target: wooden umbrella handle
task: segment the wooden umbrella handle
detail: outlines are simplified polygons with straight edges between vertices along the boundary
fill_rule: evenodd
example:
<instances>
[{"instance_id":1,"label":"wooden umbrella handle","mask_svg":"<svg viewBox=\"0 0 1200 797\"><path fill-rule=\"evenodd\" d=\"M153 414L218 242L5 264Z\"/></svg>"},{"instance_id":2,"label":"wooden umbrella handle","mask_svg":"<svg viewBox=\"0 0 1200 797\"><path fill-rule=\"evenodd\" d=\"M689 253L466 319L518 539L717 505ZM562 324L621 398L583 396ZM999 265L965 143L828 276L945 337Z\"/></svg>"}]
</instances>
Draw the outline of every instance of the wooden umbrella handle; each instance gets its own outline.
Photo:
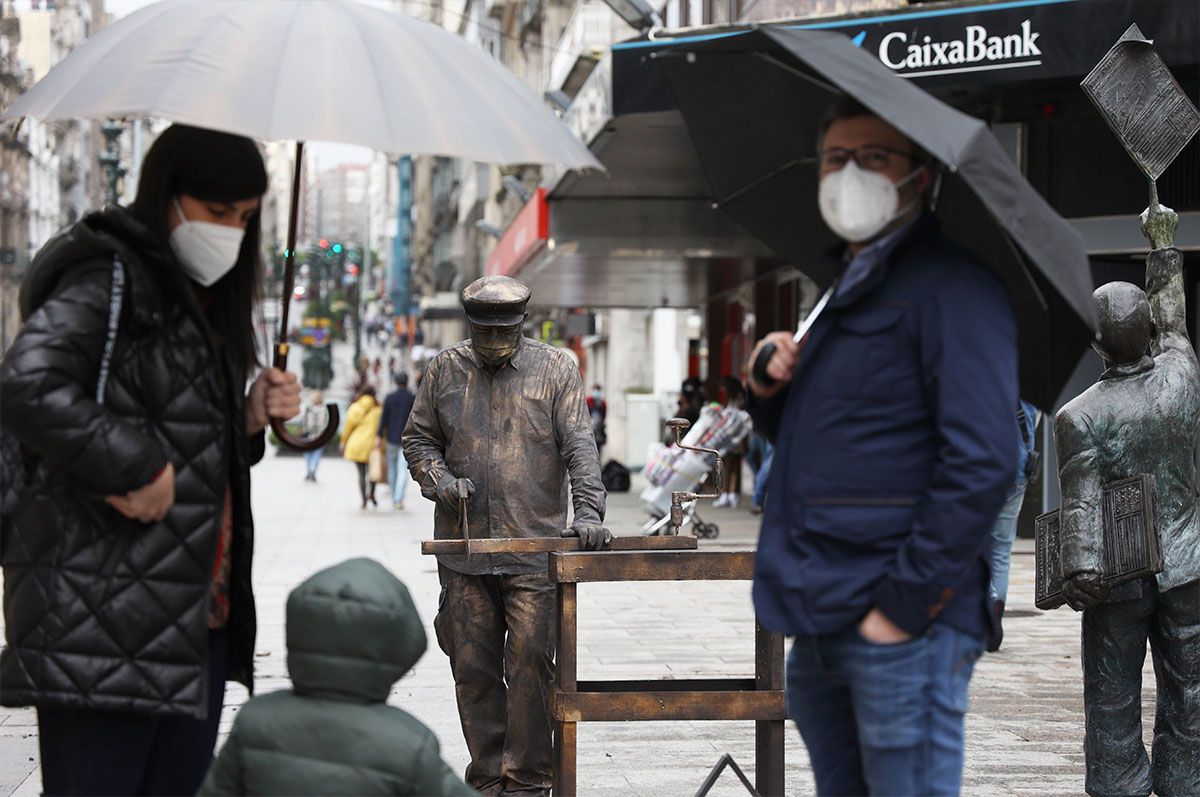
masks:
<instances>
[{"instance_id":1,"label":"wooden umbrella handle","mask_svg":"<svg viewBox=\"0 0 1200 797\"><path fill-rule=\"evenodd\" d=\"M284 419L272 418L270 422L271 427L275 434L285 446L295 451L306 452L322 448L330 441L337 432L339 427L340 414L337 405L333 403L327 403L326 408L328 415L327 427L320 433L313 438L304 438L293 434L286 429ZM285 342L276 345L276 352L274 360L274 367L282 371L287 371L287 356L288 346Z\"/></svg>"}]
</instances>

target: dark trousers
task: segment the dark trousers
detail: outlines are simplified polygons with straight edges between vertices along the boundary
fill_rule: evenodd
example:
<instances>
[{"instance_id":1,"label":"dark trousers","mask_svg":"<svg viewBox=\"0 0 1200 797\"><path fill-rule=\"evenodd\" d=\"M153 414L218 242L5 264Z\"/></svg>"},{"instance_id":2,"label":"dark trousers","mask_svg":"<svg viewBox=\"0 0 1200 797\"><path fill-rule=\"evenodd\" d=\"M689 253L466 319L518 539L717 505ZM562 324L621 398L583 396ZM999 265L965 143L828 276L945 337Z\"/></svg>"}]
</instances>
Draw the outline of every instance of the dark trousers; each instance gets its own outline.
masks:
<instances>
[{"instance_id":1,"label":"dark trousers","mask_svg":"<svg viewBox=\"0 0 1200 797\"><path fill-rule=\"evenodd\" d=\"M555 619L555 587L545 572L526 575L466 575L438 566L442 588L435 628L440 647L450 658L462 728L471 758L464 777L469 786L487 795L519 793L547 794L552 784L552 731L549 713L549 689L553 674Z\"/></svg>"},{"instance_id":2,"label":"dark trousers","mask_svg":"<svg viewBox=\"0 0 1200 797\"><path fill-rule=\"evenodd\" d=\"M1168 797L1200 794L1200 580L1166 592L1159 592L1153 577L1114 589L1114 600L1083 612L1082 635L1082 660L1084 677L1086 792L1095 797L1156 794ZM1152 756L1148 756L1142 740L1142 670L1148 639L1156 677L1157 695Z\"/></svg>"},{"instance_id":3,"label":"dark trousers","mask_svg":"<svg viewBox=\"0 0 1200 797\"><path fill-rule=\"evenodd\" d=\"M209 654L208 715L203 721L191 717L53 707L38 707L38 726L44 795L193 795L198 790L211 763L224 699L228 652L227 634L223 629L209 633Z\"/></svg>"},{"instance_id":4,"label":"dark trousers","mask_svg":"<svg viewBox=\"0 0 1200 797\"><path fill-rule=\"evenodd\" d=\"M369 480L369 470L368 463L355 463L357 468L358 476L358 481L363 509L367 506L368 501L374 502L375 483Z\"/></svg>"}]
</instances>

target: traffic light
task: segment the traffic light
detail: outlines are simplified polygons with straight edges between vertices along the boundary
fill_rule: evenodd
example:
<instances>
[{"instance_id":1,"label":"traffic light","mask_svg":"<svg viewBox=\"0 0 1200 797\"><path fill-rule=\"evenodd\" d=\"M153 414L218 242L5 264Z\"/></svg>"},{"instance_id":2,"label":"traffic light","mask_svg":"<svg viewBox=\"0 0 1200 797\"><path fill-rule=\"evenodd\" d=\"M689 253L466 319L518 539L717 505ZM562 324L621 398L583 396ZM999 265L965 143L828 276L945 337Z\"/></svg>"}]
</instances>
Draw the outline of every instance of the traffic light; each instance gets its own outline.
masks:
<instances>
[{"instance_id":1,"label":"traffic light","mask_svg":"<svg viewBox=\"0 0 1200 797\"><path fill-rule=\"evenodd\" d=\"M329 245L329 241L324 238L319 240L318 244L321 249L326 249Z\"/></svg>"},{"instance_id":2,"label":"traffic light","mask_svg":"<svg viewBox=\"0 0 1200 797\"><path fill-rule=\"evenodd\" d=\"M336 254L340 254L343 250L343 247L341 243L334 243L332 247L332 251Z\"/></svg>"}]
</instances>

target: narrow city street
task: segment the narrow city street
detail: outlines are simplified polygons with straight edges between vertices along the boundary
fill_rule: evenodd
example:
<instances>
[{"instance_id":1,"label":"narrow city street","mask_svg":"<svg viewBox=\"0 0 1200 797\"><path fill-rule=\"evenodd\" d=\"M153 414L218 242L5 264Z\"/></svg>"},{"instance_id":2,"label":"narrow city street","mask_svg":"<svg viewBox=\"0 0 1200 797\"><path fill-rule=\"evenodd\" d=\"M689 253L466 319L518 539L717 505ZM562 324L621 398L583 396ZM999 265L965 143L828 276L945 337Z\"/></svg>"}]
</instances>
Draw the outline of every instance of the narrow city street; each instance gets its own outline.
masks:
<instances>
[{"instance_id":1,"label":"narrow city street","mask_svg":"<svg viewBox=\"0 0 1200 797\"><path fill-rule=\"evenodd\" d=\"M435 563L419 554L419 542L431 535L432 507L410 483L404 511L393 511L385 488L378 489L379 510L359 511L353 466L335 457L323 461L317 484L304 483L301 459L272 453L253 471L257 537L254 571L259 614L257 691L287 689L283 615L286 593L312 572L350 557L365 556L380 560L408 584L425 621L431 648L413 672L394 687L391 702L413 713L438 733L446 760L460 773L467 763L447 661L436 647L431 625L439 592ZM1042 614L1032 607L1033 559L1030 541L1019 540L1014 558L1012 604L1003 651L984 657L972 682L964 795L1082 794L1082 714L1077 615L1065 609ZM630 678L752 675L753 671L753 629L748 582L654 583L620 585L582 585L579 592L581 678ZM750 773L754 764L754 735L752 723L688 723L580 724L578 734L579 793L587 795L653 794L662 797L693 794L722 753L728 752ZM34 711L5 709L0 710L0 795L33 796L40 792ZM753 546L758 522L744 508L709 510L704 517L721 525L721 536L700 546L734 548ZM645 517L638 507L636 478L633 492L609 496L609 524L618 535L634 534ZM787 788L790 795L813 792L804 751L790 723L787 735ZM247 693L237 685L228 691L222 729L226 733ZM745 793L732 773L724 774L713 794ZM1153 711L1153 680L1147 669L1146 711Z\"/></svg>"}]
</instances>

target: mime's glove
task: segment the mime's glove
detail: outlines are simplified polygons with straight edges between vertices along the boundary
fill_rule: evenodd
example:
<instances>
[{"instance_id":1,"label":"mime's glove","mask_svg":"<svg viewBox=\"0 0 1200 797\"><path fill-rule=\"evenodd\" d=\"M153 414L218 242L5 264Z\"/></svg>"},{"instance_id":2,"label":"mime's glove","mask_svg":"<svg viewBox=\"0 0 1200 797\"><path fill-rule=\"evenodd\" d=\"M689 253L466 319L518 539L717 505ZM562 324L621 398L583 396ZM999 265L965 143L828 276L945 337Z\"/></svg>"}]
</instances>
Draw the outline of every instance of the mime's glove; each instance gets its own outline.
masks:
<instances>
[{"instance_id":1,"label":"mime's glove","mask_svg":"<svg viewBox=\"0 0 1200 797\"><path fill-rule=\"evenodd\" d=\"M468 479L459 479L445 470L436 482L436 495L439 505L445 510L450 512L455 516L459 515L461 498L464 497L460 490L460 482L466 486L466 497L473 495L475 491L473 483Z\"/></svg>"},{"instance_id":2,"label":"mime's glove","mask_svg":"<svg viewBox=\"0 0 1200 797\"><path fill-rule=\"evenodd\" d=\"M570 528L563 531L561 537L578 537L581 541L581 550L597 550L606 546L612 539L612 533L600 523L595 521L582 519L575 519Z\"/></svg>"}]
</instances>

